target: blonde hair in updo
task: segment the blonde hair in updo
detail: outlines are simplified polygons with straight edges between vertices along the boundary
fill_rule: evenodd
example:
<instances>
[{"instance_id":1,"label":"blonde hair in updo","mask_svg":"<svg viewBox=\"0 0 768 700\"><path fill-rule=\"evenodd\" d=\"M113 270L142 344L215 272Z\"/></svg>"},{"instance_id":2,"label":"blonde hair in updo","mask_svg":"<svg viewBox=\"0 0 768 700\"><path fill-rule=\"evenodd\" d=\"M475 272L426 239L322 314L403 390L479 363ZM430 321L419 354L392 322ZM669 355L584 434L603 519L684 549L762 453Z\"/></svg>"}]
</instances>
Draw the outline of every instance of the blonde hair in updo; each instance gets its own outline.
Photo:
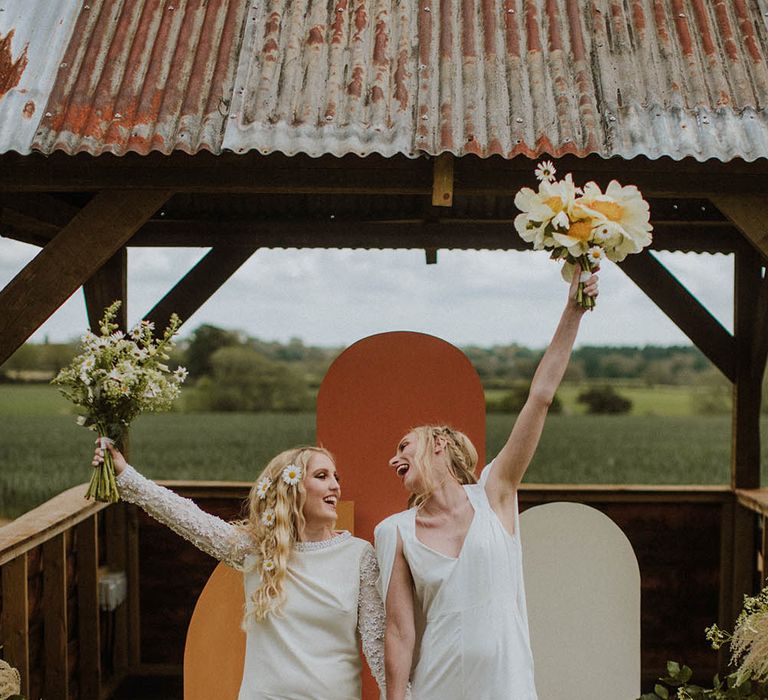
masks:
<instances>
[{"instance_id":1,"label":"blonde hair in updo","mask_svg":"<svg viewBox=\"0 0 768 700\"><path fill-rule=\"evenodd\" d=\"M285 597L284 587L288 562L293 544L301 540L305 526L303 511L306 495L303 479L307 472L309 461L314 454L322 454L334 461L333 455L322 447L304 446L287 450L274 457L263 470L258 480L268 478L271 482L265 498L260 498L257 488L258 482L252 487L248 499L248 518L238 524L252 536L256 544L261 583L251 596L244 621L246 625L251 618L261 622L270 614L280 615ZM301 480L295 485L288 484L282 479L283 470L291 464L301 469ZM274 522L270 527L262 522L262 516L269 508L274 512ZM273 562L274 568L265 571L263 564L266 560Z\"/></svg>"},{"instance_id":2,"label":"blonde hair in updo","mask_svg":"<svg viewBox=\"0 0 768 700\"><path fill-rule=\"evenodd\" d=\"M439 485L432 458L437 440L441 438L444 440L445 450L448 457L448 469L451 476L461 484L473 484L477 482L474 472L478 459L477 451L470 439L463 433L448 426L425 425L414 428L410 431L416 438L416 453L414 462L420 474L424 487L423 491L413 494L409 502L411 506L421 506Z\"/></svg>"}]
</instances>

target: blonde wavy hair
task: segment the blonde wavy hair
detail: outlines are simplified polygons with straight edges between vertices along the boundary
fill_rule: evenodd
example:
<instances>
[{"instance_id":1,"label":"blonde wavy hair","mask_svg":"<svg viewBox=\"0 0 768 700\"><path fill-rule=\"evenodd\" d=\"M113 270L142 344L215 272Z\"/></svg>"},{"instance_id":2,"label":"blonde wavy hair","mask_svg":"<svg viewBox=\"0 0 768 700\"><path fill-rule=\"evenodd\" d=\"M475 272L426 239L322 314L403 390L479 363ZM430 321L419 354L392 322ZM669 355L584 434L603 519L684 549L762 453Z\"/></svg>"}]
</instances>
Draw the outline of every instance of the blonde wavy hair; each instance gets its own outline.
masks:
<instances>
[{"instance_id":1,"label":"blonde wavy hair","mask_svg":"<svg viewBox=\"0 0 768 700\"><path fill-rule=\"evenodd\" d=\"M414 428L410 431L416 438L416 451L414 463L421 477L424 489L411 495L408 505L420 507L427 500L440 484L432 457L437 441L443 440L448 458L448 473L461 484L473 484L478 482L474 472L478 459L477 451L472 442L465 434L448 426L425 425Z\"/></svg>"},{"instance_id":2,"label":"blonde wavy hair","mask_svg":"<svg viewBox=\"0 0 768 700\"><path fill-rule=\"evenodd\" d=\"M237 524L250 534L257 546L257 566L260 571L261 583L253 593L246 609L244 627L251 620L262 621L270 614L281 615L285 597L284 587L288 562L293 544L302 539L305 526L303 507L307 496L303 481L311 457L315 454L323 454L335 462L332 454L324 448L313 446L301 446L278 453L266 466L251 490L246 502L248 510L247 518ZM289 484L283 478L283 471L291 465L300 468L300 480L295 484ZM264 489L265 478L269 480L269 486Z\"/></svg>"}]
</instances>

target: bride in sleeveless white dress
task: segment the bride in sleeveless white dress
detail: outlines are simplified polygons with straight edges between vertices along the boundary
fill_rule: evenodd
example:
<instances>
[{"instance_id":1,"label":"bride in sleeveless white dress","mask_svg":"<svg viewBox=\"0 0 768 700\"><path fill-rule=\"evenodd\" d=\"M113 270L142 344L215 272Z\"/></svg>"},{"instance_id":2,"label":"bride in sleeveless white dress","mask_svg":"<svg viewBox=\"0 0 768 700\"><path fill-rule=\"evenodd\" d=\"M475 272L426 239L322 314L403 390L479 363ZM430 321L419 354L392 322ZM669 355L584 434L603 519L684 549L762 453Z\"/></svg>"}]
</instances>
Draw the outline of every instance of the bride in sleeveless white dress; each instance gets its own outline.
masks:
<instances>
[{"instance_id":1,"label":"bride in sleeveless white dress","mask_svg":"<svg viewBox=\"0 0 768 700\"><path fill-rule=\"evenodd\" d=\"M410 679L413 700L537 700L523 580L517 495L518 487L539 442L548 408L564 375L584 310L573 301L579 274L575 275L558 328L534 375L529 396L504 447L475 484L476 449L464 434L445 426L419 426L403 437L390 463L411 495L413 507L386 519L375 528L376 551L381 571L380 586L387 614L385 653L387 700L403 700ZM591 275L584 290L593 297L597 294L597 275Z\"/></svg>"},{"instance_id":2,"label":"bride in sleeveless white dress","mask_svg":"<svg viewBox=\"0 0 768 700\"><path fill-rule=\"evenodd\" d=\"M196 504L151 481L129 466L119 452L110 446L115 462L118 489L123 500L136 504L202 550L244 573L246 650L239 700L361 700L360 645L383 694L384 661L383 657L384 609L376 586L378 568L372 546L366 541L334 530L340 488L332 455L320 447L297 448L280 453L267 465L250 493L248 519L231 524L201 510ZM94 466L104 460L101 449L95 451Z\"/></svg>"}]
</instances>

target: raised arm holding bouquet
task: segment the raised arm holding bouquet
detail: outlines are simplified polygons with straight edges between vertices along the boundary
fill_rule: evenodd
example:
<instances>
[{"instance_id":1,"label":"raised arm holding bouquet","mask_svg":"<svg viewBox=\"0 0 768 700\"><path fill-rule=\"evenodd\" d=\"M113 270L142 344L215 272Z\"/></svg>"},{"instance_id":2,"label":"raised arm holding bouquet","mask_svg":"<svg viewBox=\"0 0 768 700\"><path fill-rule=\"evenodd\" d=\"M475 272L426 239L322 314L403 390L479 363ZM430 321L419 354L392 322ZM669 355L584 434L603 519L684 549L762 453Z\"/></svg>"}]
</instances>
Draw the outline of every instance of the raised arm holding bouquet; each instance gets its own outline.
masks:
<instances>
[{"instance_id":1,"label":"raised arm holding bouquet","mask_svg":"<svg viewBox=\"0 0 768 700\"><path fill-rule=\"evenodd\" d=\"M538 191L523 187L515 196L515 205L522 213L517 216L514 223L516 230L525 241L532 242L535 250L550 249L552 259L565 261L563 276L569 282L577 264L582 269L576 300L583 308L592 309L596 300L584 292L584 283L604 259L619 262L629 254L639 252L652 242L649 206L635 185L623 186L615 180L610 182L604 194L596 183L588 182L582 189L576 186L569 172L562 181L555 180L555 168L551 162L542 162L536 169L535 173L540 182Z\"/></svg>"},{"instance_id":2,"label":"raised arm holding bouquet","mask_svg":"<svg viewBox=\"0 0 768 700\"><path fill-rule=\"evenodd\" d=\"M153 323L142 321L133 328L128 335L119 330L114 320L121 303L116 301L106 309L100 324L100 336L88 331L82 337L82 351L53 380L63 395L81 410L76 423L97 432L104 448L106 441L121 444L131 422L142 412L155 412L168 410L179 394L181 384L188 373L182 366L172 372L165 363L181 322L175 314L171 318L170 324L158 340L153 335ZM86 496L102 502L116 502L119 498L111 454L107 449L104 461L94 471Z\"/></svg>"}]
</instances>

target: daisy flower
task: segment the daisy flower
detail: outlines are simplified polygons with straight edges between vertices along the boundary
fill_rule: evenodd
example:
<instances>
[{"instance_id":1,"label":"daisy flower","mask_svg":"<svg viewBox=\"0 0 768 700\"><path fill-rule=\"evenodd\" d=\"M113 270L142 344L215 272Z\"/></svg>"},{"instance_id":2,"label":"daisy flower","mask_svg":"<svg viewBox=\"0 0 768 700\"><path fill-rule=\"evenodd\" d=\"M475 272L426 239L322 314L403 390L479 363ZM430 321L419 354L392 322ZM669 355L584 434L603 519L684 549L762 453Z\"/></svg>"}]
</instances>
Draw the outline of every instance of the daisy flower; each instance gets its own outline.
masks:
<instances>
[{"instance_id":1,"label":"daisy flower","mask_svg":"<svg viewBox=\"0 0 768 700\"><path fill-rule=\"evenodd\" d=\"M262 514L260 519L262 524L267 527L271 527L274 525L276 516L274 510L270 508L266 508Z\"/></svg>"},{"instance_id":2,"label":"daisy flower","mask_svg":"<svg viewBox=\"0 0 768 700\"><path fill-rule=\"evenodd\" d=\"M271 559L265 559L262 563L262 570L265 572L272 572L275 568L275 562Z\"/></svg>"},{"instance_id":3,"label":"daisy flower","mask_svg":"<svg viewBox=\"0 0 768 700\"><path fill-rule=\"evenodd\" d=\"M599 246L593 246L589 248L586 255L589 261L594 265L601 263L605 257L605 253L603 249Z\"/></svg>"},{"instance_id":4,"label":"daisy flower","mask_svg":"<svg viewBox=\"0 0 768 700\"><path fill-rule=\"evenodd\" d=\"M266 498L268 490L273 482L267 477L263 477L258 480L256 487L256 493L260 500L264 500Z\"/></svg>"},{"instance_id":5,"label":"daisy flower","mask_svg":"<svg viewBox=\"0 0 768 700\"><path fill-rule=\"evenodd\" d=\"M284 468L282 474L282 478L284 482L290 486L298 484L301 480L302 476L301 469L293 464L291 464Z\"/></svg>"},{"instance_id":6,"label":"daisy flower","mask_svg":"<svg viewBox=\"0 0 768 700\"><path fill-rule=\"evenodd\" d=\"M553 163L550 161L540 162L535 170L535 175L539 181L553 182L555 179L556 170Z\"/></svg>"}]
</instances>

